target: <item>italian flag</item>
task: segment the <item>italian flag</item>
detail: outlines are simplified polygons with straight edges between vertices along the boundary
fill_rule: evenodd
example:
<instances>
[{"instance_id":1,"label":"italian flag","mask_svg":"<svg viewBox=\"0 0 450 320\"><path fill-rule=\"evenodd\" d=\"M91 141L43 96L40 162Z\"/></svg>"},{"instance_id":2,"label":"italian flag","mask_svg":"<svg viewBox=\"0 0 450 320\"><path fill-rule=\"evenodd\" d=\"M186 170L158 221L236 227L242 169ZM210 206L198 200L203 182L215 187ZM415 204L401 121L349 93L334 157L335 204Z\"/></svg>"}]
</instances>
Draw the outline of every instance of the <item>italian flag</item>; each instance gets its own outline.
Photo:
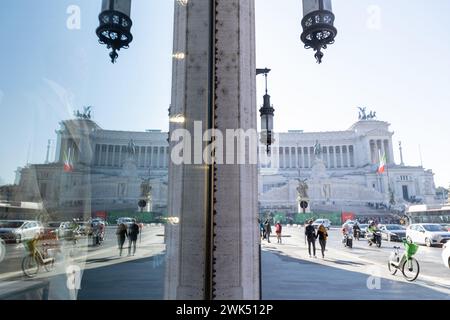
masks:
<instances>
[{"instance_id":1,"label":"italian flag","mask_svg":"<svg viewBox=\"0 0 450 320\"><path fill-rule=\"evenodd\" d=\"M384 173L386 168L386 155L385 153L382 157L381 155L381 151L380 154L380 163L378 169L378 171L376 171L380 174Z\"/></svg>"},{"instance_id":2,"label":"italian flag","mask_svg":"<svg viewBox=\"0 0 450 320\"><path fill-rule=\"evenodd\" d=\"M68 156L66 152L64 152L64 172L73 172L74 169L73 166L70 155L70 148L69 150L69 154Z\"/></svg>"}]
</instances>

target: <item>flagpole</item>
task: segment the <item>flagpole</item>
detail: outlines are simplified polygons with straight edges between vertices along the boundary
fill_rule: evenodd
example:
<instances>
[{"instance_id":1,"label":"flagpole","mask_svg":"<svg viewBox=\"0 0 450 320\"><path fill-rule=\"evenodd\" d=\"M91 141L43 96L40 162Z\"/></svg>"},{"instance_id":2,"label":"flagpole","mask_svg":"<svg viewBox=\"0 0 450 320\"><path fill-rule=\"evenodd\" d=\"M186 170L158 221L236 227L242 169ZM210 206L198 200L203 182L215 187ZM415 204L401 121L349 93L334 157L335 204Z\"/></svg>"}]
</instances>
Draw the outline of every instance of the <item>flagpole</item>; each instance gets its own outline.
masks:
<instances>
[{"instance_id":1,"label":"flagpole","mask_svg":"<svg viewBox=\"0 0 450 320\"><path fill-rule=\"evenodd\" d=\"M392 204L394 204L390 202L392 201L390 200L394 200L392 202L396 201L390 197L393 197L391 186L390 180L389 169L389 164L387 160L386 153L384 156L386 160L386 171L388 182L389 201L390 206Z\"/></svg>"}]
</instances>

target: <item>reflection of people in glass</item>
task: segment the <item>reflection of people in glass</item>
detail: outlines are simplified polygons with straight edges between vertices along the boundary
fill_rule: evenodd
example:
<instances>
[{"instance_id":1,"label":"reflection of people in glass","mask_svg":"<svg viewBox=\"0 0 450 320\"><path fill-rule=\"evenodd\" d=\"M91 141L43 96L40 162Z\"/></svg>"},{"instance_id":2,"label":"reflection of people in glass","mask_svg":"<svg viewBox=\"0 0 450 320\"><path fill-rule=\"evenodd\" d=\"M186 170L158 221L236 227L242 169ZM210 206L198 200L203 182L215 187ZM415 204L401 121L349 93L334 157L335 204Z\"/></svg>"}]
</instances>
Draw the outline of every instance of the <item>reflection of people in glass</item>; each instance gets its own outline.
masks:
<instances>
[{"instance_id":1,"label":"reflection of people in glass","mask_svg":"<svg viewBox=\"0 0 450 320\"><path fill-rule=\"evenodd\" d=\"M118 240L118 246L120 254L121 257L122 255L123 246L126 238L127 236L128 238L128 234L126 225L124 223L120 223L118 227L116 233Z\"/></svg>"},{"instance_id":2,"label":"reflection of people in glass","mask_svg":"<svg viewBox=\"0 0 450 320\"><path fill-rule=\"evenodd\" d=\"M133 255L135 255L136 251L136 244L139 232L139 225L135 222L137 221L133 221L129 228L128 235L129 240L128 255L131 255L131 248L133 245Z\"/></svg>"}]
</instances>

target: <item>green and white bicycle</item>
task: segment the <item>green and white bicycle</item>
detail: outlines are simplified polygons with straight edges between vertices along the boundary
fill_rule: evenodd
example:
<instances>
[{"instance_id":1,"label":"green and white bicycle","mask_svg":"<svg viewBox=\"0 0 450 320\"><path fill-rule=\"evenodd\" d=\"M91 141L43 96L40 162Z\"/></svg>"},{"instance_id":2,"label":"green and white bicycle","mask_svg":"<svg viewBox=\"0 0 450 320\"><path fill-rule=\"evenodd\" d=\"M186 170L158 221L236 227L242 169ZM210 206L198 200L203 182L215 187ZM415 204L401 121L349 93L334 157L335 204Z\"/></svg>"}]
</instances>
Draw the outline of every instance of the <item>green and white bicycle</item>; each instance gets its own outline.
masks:
<instances>
[{"instance_id":1,"label":"green and white bicycle","mask_svg":"<svg viewBox=\"0 0 450 320\"><path fill-rule=\"evenodd\" d=\"M417 251L419 247L415 244L404 239L403 243L405 247L405 252L400 256L400 247L394 246L394 252L389 256L388 268L391 274L394 275L396 274L398 270L401 270L404 277L407 281L411 282L416 280L419 274L420 270L419 264L417 260L413 256Z\"/></svg>"}]
</instances>

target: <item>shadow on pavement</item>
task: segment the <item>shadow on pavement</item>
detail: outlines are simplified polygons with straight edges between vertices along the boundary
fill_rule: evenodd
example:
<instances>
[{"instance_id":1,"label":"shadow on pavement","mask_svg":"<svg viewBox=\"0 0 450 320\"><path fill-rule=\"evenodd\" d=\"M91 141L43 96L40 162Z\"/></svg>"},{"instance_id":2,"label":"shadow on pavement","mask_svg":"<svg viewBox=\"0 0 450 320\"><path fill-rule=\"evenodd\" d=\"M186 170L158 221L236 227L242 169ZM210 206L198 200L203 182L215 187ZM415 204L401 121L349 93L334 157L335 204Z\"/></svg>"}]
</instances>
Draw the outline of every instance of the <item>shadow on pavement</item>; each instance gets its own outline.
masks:
<instances>
[{"instance_id":1,"label":"shadow on pavement","mask_svg":"<svg viewBox=\"0 0 450 320\"><path fill-rule=\"evenodd\" d=\"M380 300L439 299L450 300L450 295L412 283L408 283L399 277L399 281L376 278L364 273L345 270L312 262L305 259L294 258L272 250L270 252L262 250L262 296L264 300ZM347 262L337 260L338 264L348 264ZM356 265L352 261L350 265Z\"/></svg>"},{"instance_id":2,"label":"shadow on pavement","mask_svg":"<svg viewBox=\"0 0 450 320\"><path fill-rule=\"evenodd\" d=\"M164 291L164 281L165 255L157 255L150 257L121 262L102 267L84 270L81 284L81 288L78 292L78 300L158 300L163 299Z\"/></svg>"}]
</instances>

